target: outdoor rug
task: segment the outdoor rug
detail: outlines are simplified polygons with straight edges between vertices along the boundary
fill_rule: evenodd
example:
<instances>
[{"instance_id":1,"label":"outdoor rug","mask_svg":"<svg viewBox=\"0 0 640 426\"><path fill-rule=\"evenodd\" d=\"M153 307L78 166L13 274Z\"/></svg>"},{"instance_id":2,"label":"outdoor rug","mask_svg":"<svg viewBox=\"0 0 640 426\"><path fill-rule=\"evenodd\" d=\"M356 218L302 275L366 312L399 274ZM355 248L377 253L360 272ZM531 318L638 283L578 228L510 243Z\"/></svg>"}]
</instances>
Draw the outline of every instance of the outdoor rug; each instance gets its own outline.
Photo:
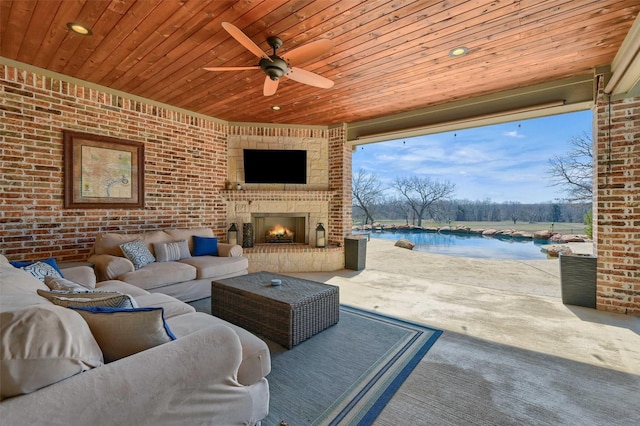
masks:
<instances>
[{"instance_id":1,"label":"outdoor rug","mask_svg":"<svg viewBox=\"0 0 640 426\"><path fill-rule=\"evenodd\" d=\"M290 426L309 425L370 425L407 377L442 333L442 331L417 324L341 304L339 323L288 350L277 344L268 341L272 357L272 371L267 377L270 387L270 413L261 425L279 425L282 421ZM191 303L199 310L210 313L207 299Z\"/></svg>"}]
</instances>

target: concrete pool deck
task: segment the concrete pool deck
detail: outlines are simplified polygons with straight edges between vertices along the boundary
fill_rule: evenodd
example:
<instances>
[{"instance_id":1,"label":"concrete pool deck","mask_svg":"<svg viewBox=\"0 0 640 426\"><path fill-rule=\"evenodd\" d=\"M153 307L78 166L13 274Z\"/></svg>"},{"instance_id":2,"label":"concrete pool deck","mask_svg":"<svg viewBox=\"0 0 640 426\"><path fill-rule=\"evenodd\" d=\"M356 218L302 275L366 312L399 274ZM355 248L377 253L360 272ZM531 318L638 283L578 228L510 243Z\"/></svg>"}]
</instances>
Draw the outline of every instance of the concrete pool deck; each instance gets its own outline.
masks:
<instances>
[{"instance_id":1,"label":"concrete pool deck","mask_svg":"<svg viewBox=\"0 0 640 426\"><path fill-rule=\"evenodd\" d=\"M640 374L640 318L563 304L561 298L559 262L557 258L537 260L490 260L455 257L408 250L396 247L393 240L371 239L367 244L366 268L361 271L344 270L332 272L292 273L292 275L340 286L340 303L359 307L485 340L635 374ZM569 243L573 249L584 251L590 248L583 243Z\"/></svg>"}]
</instances>

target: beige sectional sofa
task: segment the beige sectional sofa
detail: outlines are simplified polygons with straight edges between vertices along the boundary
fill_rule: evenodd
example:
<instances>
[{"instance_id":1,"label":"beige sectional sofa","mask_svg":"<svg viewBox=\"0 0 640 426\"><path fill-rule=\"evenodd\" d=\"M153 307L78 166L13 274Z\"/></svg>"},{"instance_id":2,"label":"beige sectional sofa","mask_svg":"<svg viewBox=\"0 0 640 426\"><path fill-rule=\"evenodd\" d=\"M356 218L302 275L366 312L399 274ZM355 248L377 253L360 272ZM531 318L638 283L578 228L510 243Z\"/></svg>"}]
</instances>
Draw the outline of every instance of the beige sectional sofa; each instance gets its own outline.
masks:
<instances>
[{"instance_id":1,"label":"beige sectional sofa","mask_svg":"<svg viewBox=\"0 0 640 426\"><path fill-rule=\"evenodd\" d=\"M208 314L197 312L189 305L165 294L153 294L141 288L116 280L97 282L92 269L86 265L62 270L64 277L87 288L102 291L117 291L131 296L142 311L162 312L165 322L159 332L171 333L176 338L105 364L103 354L131 338L138 343L159 330L139 330L132 336L118 329L116 338L112 342L95 333L101 332L75 308L62 307L41 296L50 290L45 283L26 272L9 264L6 258L0 254L0 394L0 422L4 425L173 425L177 424L248 425L256 424L268 414L269 388L266 377L271 369L269 349L263 341L247 331ZM129 321L136 331L141 325L139 318Z\"/></svg>"},{"instance_id":2,"label":"beige sectional sofa","mask_svg":"<svg viewBox=\"0 0 640 426\"><path fill-rule=\"evenodd\" d=\"M206 239L214 237L212 229L207 228L193 228L189 229L173 229L150 231L138 234L104 233L97 235L89 261L93 264L99 281L117 279L154 293L163 293L187 302L211 296L211 281L246 274L248 270L248 261L241 246L222 243L217 244L218 255L192 256L174 261L162 261L155 251L158 245L181 241L186 241L189 248L189 254L194 254L194 236ZM140 239L151 253L155 255L156 261L136 269L134 265L123 253L121 245Z\"/></svg>"}]
</instances>

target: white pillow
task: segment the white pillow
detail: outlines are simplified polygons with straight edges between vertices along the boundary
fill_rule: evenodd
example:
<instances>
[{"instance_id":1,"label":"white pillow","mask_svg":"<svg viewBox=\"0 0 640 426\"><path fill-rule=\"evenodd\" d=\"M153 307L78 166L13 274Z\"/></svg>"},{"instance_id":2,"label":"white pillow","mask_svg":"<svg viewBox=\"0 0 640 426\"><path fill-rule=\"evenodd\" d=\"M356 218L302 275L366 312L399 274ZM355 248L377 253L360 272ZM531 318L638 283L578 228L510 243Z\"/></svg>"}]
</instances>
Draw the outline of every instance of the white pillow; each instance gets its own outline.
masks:
<instances>
[{"instance_id":1,"label":"white pillow","mask_svg":"<svg viewBox=\"0 0 640 426\"><path fill-rule=\"evenodd\" d=\"M79 291L83 292L87 290L87 288L79 284L64 278L60 277L54 277L49 275L44 277L44 281L47 286L52 290L75 291Z\"/></svg>"},{"instance_id":2,"label":"white pillow","mask_svg":"<svg viewBox=\"0 0 640 426\"><path fill-rule=\"evenodd\" d=\"M184 240L165 243L155 243L153 244L157 262L177 261L183 259L190 258L191 256L189 249L188 242Z\"/></svg>"},{"instance_id":3,"label":"white pillow","mask_svg":"<svg viewBox=\"0 0 640 426\"><path fill-rule=\"evenodd\" d=\"M135 270L139 269L148 264L155 262L155 258L146 245L142 240L138 239L133 241L121 244L120 247L125 257L133 263Z\"/></svg>"}]
</instances>

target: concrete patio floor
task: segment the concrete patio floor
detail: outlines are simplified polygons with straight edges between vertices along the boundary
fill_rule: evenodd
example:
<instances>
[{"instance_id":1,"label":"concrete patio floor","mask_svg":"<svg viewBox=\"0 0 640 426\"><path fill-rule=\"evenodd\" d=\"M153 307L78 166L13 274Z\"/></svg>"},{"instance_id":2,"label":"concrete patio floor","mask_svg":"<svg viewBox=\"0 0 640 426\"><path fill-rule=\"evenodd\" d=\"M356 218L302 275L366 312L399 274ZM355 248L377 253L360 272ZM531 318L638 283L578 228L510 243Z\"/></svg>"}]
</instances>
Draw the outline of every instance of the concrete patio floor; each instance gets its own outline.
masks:
<instances>
[{"instance_id":1,"label":"concrete patio floor","mask_svg":"<svg viewBox=\"0 0 640 426\"><path fill-rule=\"evenodd\" d=\"M412 251L396 247L391 240L372 239L367 245L366 268L361 271L343 270L335 272L290 274L297 276L339 286L341 303L379 312L449 331L505 345L628 373L640 375L640 318L563 304L561 300L559 259L521 261L517 260L490 260L462 258Z\"/></svg>"}]
</instances>

